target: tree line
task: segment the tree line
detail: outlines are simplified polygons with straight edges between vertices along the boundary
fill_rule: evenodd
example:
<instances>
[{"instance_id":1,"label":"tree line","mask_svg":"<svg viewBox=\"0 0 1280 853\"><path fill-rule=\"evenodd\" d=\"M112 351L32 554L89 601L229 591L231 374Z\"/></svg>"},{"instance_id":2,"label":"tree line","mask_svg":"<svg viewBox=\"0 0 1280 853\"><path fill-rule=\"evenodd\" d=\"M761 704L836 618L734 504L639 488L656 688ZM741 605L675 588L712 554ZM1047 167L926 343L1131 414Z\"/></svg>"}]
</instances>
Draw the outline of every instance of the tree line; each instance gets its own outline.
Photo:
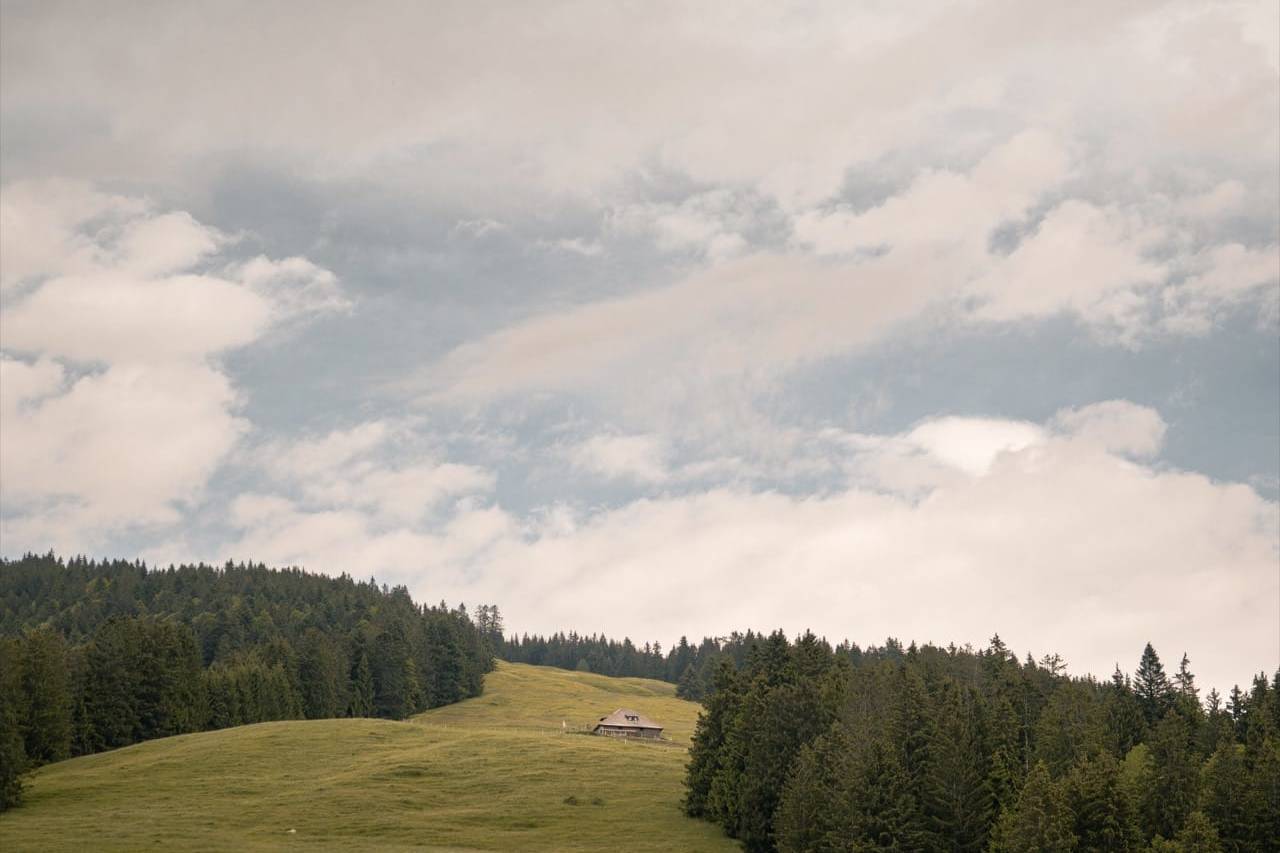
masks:
<instances>
[{"instance_id":1,"label":"tree line","mask_svg":"<svg viewBox=\"0 0 1280 853\"><path fill-rule=\"evenodd\" d=\"M570 630L545 636L524 634L511 636L495 646L497 656L511 662L549 666L616 677L640 677L666 681L677 685L677 696L698 701L707 691L716 660L725 655L740 665L751 647L761 638L752 631L719 638L706 637L695 646L684 636L665 653L659 642L648 642L638 647L628 637L618 642L602 634L583 635Z\"/></svg>"},{"instance_id":2,"label":"tree line","mask_svg":"<svg viewBox=\"0 0 1280 853\"><path fill-rule=\"evenodd\" d=\"M29 555L15 561L0 559L0 810L19 802L22 773L42 764L165 736L273 720L342 717L383 717L396 719L479 694L501 638L497 608L477 607L475 620L463 607L416 605L407 589L251 564L195 565L149 569L142 562L88 560Z\"/></svg>"},{"instance_id":3,"label":"tree line","mask_svg":"<svg viewBox=\"0 0 1280 853\"><path fill-rule=\"evenodd\" d=\"M958 851L1015 853L1107 850L1200 853L1280 850L1280 677L1257 676L1248 692L1235 688L1226 700L1213 690L1202 701L1186 655L1172 676L1148 643L1132 677L1117 669L1110 681L1068 677L1058 655L1020 662L996 636L984 650L888 645L863 651L847 644L835 648L808 633L792 642L778 632L755 639L738 665L726 654L717 659L690 753L684 802L686 814L718 823L750 851Z\"/></svg>"}]
</instances>

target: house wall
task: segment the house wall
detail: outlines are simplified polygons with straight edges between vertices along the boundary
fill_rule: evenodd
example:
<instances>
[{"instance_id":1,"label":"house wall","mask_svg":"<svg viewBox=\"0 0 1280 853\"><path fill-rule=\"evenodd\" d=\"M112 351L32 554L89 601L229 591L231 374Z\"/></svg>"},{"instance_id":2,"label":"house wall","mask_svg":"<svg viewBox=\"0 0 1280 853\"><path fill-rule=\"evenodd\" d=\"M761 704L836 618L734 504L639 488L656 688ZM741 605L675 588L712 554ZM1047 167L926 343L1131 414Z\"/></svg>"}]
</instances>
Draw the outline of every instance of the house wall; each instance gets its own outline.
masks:
<instances>
[{"instance_id":1,"label":"house wall","mask_svg":"<svg viewBox=\"0 0 1280 853\"><path fill-rule=\"evenodd\" d=\"M598 726L596 730L597 734L605 736L646 738L657 739L660 735L660 730L632 727Z\"/></svg>"}]
</instances>

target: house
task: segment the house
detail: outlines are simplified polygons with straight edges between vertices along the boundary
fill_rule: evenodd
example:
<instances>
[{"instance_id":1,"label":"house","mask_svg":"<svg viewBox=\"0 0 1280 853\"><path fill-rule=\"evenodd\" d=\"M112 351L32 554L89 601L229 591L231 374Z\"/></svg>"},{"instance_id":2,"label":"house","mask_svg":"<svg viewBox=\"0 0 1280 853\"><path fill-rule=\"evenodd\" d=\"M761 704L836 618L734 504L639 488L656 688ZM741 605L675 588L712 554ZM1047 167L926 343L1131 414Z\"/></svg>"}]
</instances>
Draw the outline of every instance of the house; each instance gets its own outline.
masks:
<instances>
[{"instance_id":1,"label":"house","mask_svg":"<svg viewBox=\"0 0 1280 853\"><path fill-rule=\"evenodd\" d=\"M592 730L592 734L607 736L656 739L660 737L664 727L636 711L629 709L618 709L613 713L601 718Z\"/></svg>"}]
</instances>

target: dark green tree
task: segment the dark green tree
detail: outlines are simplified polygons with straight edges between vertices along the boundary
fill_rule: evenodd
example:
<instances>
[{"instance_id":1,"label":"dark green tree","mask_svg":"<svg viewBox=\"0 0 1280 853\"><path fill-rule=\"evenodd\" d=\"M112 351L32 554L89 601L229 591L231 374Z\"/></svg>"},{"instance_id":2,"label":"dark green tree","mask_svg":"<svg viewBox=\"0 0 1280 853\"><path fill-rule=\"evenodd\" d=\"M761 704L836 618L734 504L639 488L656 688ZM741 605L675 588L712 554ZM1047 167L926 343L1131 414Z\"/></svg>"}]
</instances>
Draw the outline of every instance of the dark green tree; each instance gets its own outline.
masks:
<instances>
[{"instance_id":1,"label":"dark green tree","mask_svg":"<svg viewBox=\"0 0 1280 853\"><path fill-rule=\"evenodd\" d=\"M38 765L67 758L71 753L71 700L66 646L60 635L46 627L29 632L25 639L22 666L22 689L25 696L25 718L22 725L25 751L28 762Z\"/></svg>"},{"instance_id":2,"label":"dark green tree","mask_svg":"<svg viewBox=\"0 0 1280 853\"><path fill-rule=\"evenodd\" d=\"M1170 712L1155 727L1147 743L1149 750L1148 766L1142 781L1143 795L1141 811L1147 836L1159 835L1169 839L1176 835L1197 803L1199 792L1199 769L1191 748L1189 726L1179 714Z\"/></svg>"},{"instance_id":3,"label":"dark green tree","mask_svg":"<svg viewBox=\"0 0 1280 853\"><path fill-rule=\"evenodd\" d=\"M1072 830L1073 818L1062 784L1054 782L1044 764L1037 762L1028 775L1015 807L1007 811L1000 817L993 835L991 846L992 853L1070 853L1077 850L1078 840Z\"/></svg>"},{"instance_id":4,"label":"dark green tree","mask_svg":"<svg viewBox=\"0 0 1280 853\"><path fill-rule=\"evenodd\" d=\"M1073 767L1065 779L1065 791L1067 803L1073 817L1072 832L1077 837L1079 849L1085 851L1126 851L1139 849L1141 836L1137 823L1135 811L1127 793L1120 781L1120 765L1113 756L1105 752L1091 758L1086 758Z\"/></svg>"},{"instance_id":5,"label":"dark green tree","mask_svg":"<svg viewBox=\"0 0 1280 853\"><path fill-rule=\"evenodd\" d=\"M369 717L374 716L375 708L375 690L372 671L367 654L360 650L355 662L352 675L352 685L349 716L354 717Z\"/></svg>"},{"instance_id":6,"label":"dark green tree","mask_svg":"<svg viewBox=\"0 0 1280 853\"><path fill-rule=\"evenodd\" d=\"M1153 725L1162 719L1172 705L1172 690L1159 657L1151 644L1147 643L1142 654L1133 684L1134 692L1148 725Z\"/></svg>"},{"instance_id":7,"label":"dark green tree","mask_svg":"<svg viewBox=\"0 0 1280 853\"><path fill-rule=\"evenodd\" d=\"M985 850L994 817L986 756L982 753L975 708L976 698L970 690L948 682L938 706L929 746L929 762L922 790L923 811L936 837L945 840L945 850L979 852Z\"/></svg>"},{"instance_id":8,"label":"dark green tree","mask_svg":"<svg viewBox=\"0 0 1280 853\"><path fill-rule=\"evenodd\" d=\"M735 716L740 698L737 691L738 674L730 658L722 657L717 662L712 681L713 691L705 702L692 738L687 767L686 790L682 805L686 814L692 817L711 817L710 800L712 784L721 767L727 732Z\"/></svg>"},{"instance_id":9,"label":"dark green tree","mask_svg":"<svg viewBox=\"0 0 1280 853\"><path fill-rule=\"evenodd\" d=\"M0 637L0 812L17 805L21 801L22 789L22 775L27 768L23 739L20 730L20 723L25 715L24 694L22 687L22 649L18 640Z\"/></svg>"}]
</instances>

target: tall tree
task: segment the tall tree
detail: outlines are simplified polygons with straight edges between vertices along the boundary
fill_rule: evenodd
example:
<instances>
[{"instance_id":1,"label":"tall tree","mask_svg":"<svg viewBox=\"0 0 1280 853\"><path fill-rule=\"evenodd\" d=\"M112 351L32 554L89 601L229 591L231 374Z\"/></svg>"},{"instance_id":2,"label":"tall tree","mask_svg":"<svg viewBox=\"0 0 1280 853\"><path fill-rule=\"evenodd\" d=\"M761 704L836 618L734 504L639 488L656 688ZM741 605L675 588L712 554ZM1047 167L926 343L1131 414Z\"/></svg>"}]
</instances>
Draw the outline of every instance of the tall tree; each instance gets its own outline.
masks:
<instances>
[{"instance_id":1,"label":"tall tree","mask_svg":"<svg viewBox=\"0 0 1280 853\"><path fill-rule=\"evenodd\" d=\"M992 853L1071 853L1077 849L1078 840L1072 830L1073 817L1061 784L1054 782L1044 764L1038 762L1029 773L1015 808L1002 814L995 830L991 846Z\"/></svg>"},{"instance_id":2,"label":"tall tree","mask_svg":"<svg viewBox=\"0 0 1280 853\"><path fill-rule=\"evenodd\" d=\"M739 700L737 690L738 674L730 658L720 657L713 675L711 695L705 702L693 734L687 767L686 790L682 805L686 814L692 817L711 817L710 797L713 780L720 771L727 734L732 724Z\"/></svg>"},{"instance_id":3,"label":"tall tree","mask_svg":"<svg viewBox=\"0 0 1280 853\"><path fill-rule=\"evenodd\" d=\"M46 627L27 633L22 663L22 689L26 698L25 718L22 727L27 760L37 765L64 759L71 754L71 701L66 646L60 635Z\"/></svg>"},{"instance_id":4,"label":"tall tree","mask_svg":"<svg viewBox=\"0 0 1280 853\"><path fill-rule=\"evenodd\" d=\"M936 836L946 841L946 850L980 852L986 848L993 818L991 792L988 782L987 757L982 754L975 708L976 698L970 690L949 681L945 686L938 708L929 748L930 759L922 791L923 810Z\"/></svg>"},{"instance_id":5,"label":"tall tree","mask_svg":"<svg viewBox=\"0 0 1280 853\"><path fill-rule=\"evenodd\" d=\"M1164 717L1171 704L1171 696L1172 690L1159 657L1149 641L1144 648L1134 680L1134 692L1148 724L1153 725Z\"/></svg>"},{"instance_id":6,"label":"tall tree","mask_svg":"<svg viewBox=\"0 0 1280 853\"><path fill-rule=\"evenodd\" d=\"M1072 831L1077 837L1080 851L1120 851L1138 850L1141 836L1132 803L1120 780L1120 764L1108 753L1101 753L1095 757L1083 760L1073 767L1065 780L1065 794L1073 819Z\"/></svg>"},{"instance_id":7,"label":"tall tree","mask_svg":"<svg viewBox=\"0 0 1280 853\"><path fill-rule=\"evenodd\" d=\"M18 640L0 637L0 812L20 803L23 788L21 776L27 765L23 739L20 732L20 722L25 715L24 696L21 679L22 665L22 651Z\"/></svg>"},{"instance_id":8,"label":"tall tree","mask_svg":"<svg viewBox=\"0 0 1280 853\"><path fill-rule=\"evenodd\" d=\"M1191 748L1189 727L1185 720L1177 713L1169 713L1155 727L1148 742L1149 756L1147 770L1143 780L1143 794L1142 813L1147 834L1171 838L1175 836L1195 806L1199 792L1199 769Z\"/></svg>"}]
</instances>

